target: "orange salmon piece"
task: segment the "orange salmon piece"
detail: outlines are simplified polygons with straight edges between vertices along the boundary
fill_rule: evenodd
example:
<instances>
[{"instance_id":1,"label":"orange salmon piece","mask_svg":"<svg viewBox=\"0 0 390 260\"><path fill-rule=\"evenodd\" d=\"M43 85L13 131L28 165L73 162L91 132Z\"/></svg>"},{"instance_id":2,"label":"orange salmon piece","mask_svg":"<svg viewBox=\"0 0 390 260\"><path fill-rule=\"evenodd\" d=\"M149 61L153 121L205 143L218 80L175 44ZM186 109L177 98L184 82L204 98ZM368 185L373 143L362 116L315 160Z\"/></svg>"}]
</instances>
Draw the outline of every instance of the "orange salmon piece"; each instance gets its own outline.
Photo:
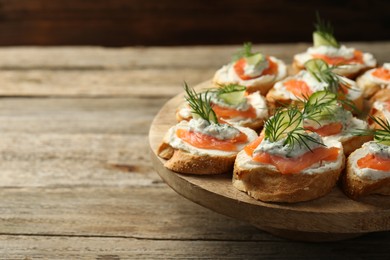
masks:
<instances>
[{"instance_id":1,"label":"orange salmon piece","mask_svg":"<svg viewBox=\"0 0 390 260\"><path fill-rule=\"evenodd\" d=\"M315 58L318 58L323 60L327 63L331 65L346 64L354 63L358 63L362 64L363 62L363 54L361 51L355 50L354 53L354 57L347 59L343 57L329 57L325 55L321 54L316 54L312 55L314 59Z\"/></svg>"},{"instance_id":2,"label":"orange salmon piece","mask_svg":"<svg viewBox=\"0 0 390 260\"><path fill-rule=\"evenodd\" d=\"M248 155L252 157L254 151L257 147L262 141L264 139L264 135L262 133L258 138L246 146L245 146L244 150L246 153Z\"/></svg>"},{"instance_id":3,"label":"orange salmon piece","mask_svg":"<svg viewBox=\"0 0 390 260\"><path fill-rule=\"evenodd\" d=\"M274 155L270 155L266 156L260 153L261 154L256 154L256 156L252 159L258 162L267 163L274 165L282 174L294 174L298 173L316 163L320 161L332 161L337 160L340 148L334 147L329 148L323 147L318 147L312 151L309 151L297 158L287 158L279 156Z\"/></svg>"},{"instance_id":4,"label":"orange salmon piece","mask_svg":"<svg viewBox=\"0 0 390 260\"><path fill-rule=\"evenodd\" d=\"M390 80L390 71L385 69L385 68L381 67L383 68L378 68L373 71L372 74L374 76L378 78L380 78L386 80Z\"/></svg>"},{"instance_id":5,"label":"orange salmon piece","mask_svg":"<svg viewBox=\"0 0 390 260\"><path fill-rule=\"evenodd\" d=\"M243 80L248 80L260 77L260 76L269 75L273 75L277 74L278 68L278 67L277 63L273 62L269 57L265 58L267 59L269 65L268 68L264 69L261 75L253 77L246 75L245 72L244 67L245 69L246 62L245 58L242 58L237 61L234 65L234 69L237 75Z\"/></svg>"},{"instance_id":6,"label":"orange salmon piece","mask_svg":"<svg viewBox=\"0 0 390 260\"><path fill-rule=\"evenodd\" d=\"M386 159L375 155L373 154L368 154L364 157L360 158L357 162L358 167L361 168L368 168L376 170L385 171L390 171L390 159Z\"/></svg>"},{"instance_id":7,"label":"orange salmon piece","mask_svg":"<svg viewBox=\"0 0 390 260\"><path fill-rule=\"evenodd\" d=\"M250 108L248 110L244 111L237 110L232 108L228 108L219 106L220 105L213 104L212 107L218 118L220 117L224 119L234 118L238 117L249 118L256 118L256 111L251 105Z\"/></svg>"},{"instance_id":8,"label":"orange salmon piece","mask_svg":"<svg viewBox=\"0 0 390 260\"><path fill-rule=\"evenodd\" d=\"M244 133L240 132L240 134L233 139L223 140L218 139L214 137L197 132L189 131L182 129L177 129L176 134L179 138L195 147L205 149L212 149L226 151L237 151L237 145L241 144L247 141L247 137Z\"/></svg>"},{"instance_id":9,"label":"orange salmon piece","mask_svg":"<svg viewBox=\"0 0 390 260\"><path fill-rule=\"evenodd\" d=\"M316 129L310 126L306 127L304 127L305 129L310 131L315 132L321 136L327 136L334 135L340 133L343 127L342 123L338 122L333 122L335 123L332 123L322 126L321 127Z\"/></svg>"},{"instance_id":10,"label":"orange salmon piece","mask_svg":"<svg viewBox=\"0 0 390 260\"><path fill-rule=\"evenodd\" d=\"M292 80L285 81L283 84L289 92L293 93L296 96L300 98L307 97L308 97L313 93L309 86L307 85L305 81L298 80L294 79L290 79Z\"/></svg>"}]
</instances>

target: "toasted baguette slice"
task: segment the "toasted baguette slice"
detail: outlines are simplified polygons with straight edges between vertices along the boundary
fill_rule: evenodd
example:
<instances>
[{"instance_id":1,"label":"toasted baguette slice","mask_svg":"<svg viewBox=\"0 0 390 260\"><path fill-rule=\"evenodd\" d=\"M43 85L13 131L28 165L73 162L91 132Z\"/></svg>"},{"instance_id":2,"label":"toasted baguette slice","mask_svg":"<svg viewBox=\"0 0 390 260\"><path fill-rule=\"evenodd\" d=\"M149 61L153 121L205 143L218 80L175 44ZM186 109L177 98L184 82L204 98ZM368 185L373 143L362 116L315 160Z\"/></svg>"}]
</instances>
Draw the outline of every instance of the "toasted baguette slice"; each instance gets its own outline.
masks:
<instances>
[{"instance_id":1,"label":"toasted baguette slice","mask_svg":"<svg viewBox=\"0 0 390 260\"><path fill-rule=\"evenodd\" d=\"M308 94L304 93L300 96L287 88L286 83L290 81L304 81L311 91L307 93L314 93L318 91L323 91L327 86L322 83L308 72L307 71L303 71L298 74L294 76L285 79L276 83L266 96L267 103L270 110L272 110L281 106L285 106L290 104L299 103L304 99L304 95ZM350 88L345 96L352 101L358 110L352 110L349 106L345 106L346 109L350 110L355 113L359 110L363 110L363 96L361 91L354 81L351 80L344 77L340 77L340 81L342 80Z\"/></svg>"},{"instance_id":2,"label":"toasted baguette slice","mask_svg":"<svg viewBox=\"0 0 390 260\"><path fill-rule=\"evenodd\" d=\"M273 62L277 64L278 68L276 75L266 75L258 77L253 79L245 80L241 79L235 72L233 67L234 63L227 64L218 70L215 74L213 78L213 82L215 85L224 84L239 84L245 86L248 92L250 93L258 91L263 95L266 95L269 90L276 82L286 77L287 75L287 67L284 62L274 57L269 57Z\"/></svg>"},{"instance_id":3,"label":"toasted baguette slice","mask_svg":"<svg viewBox=\"0 0 390 260\"><path fill-rule=\"evenodd\" d=\"M179 149L175 149L168 144L164 143L159 147L157 154L161 157L167 160L164 164L165 167L173 171L181 173L189 174L208 175L225 173L231 171L233 167L236 156L235 154L228 156L195 155L185 151Z\"/></svg>"},{"instance_id":4,"label":"toasted baguette slice","mask_svg":"<svg viewBox=\"0 0 390 260\"><path fill-rule=\"evenodd\" d=\"M180 139L176 134L177 127L184 128L184 129L188 128L188 121L183 121L169 129L157 151L157 154L163 159L167 160L164 164L165 167L176 172L188 174L197 174L201 175L208 174L220 174L232 171L234 163L238 150L241 150L247 144L257 138L256 132L251 129L242 127L235 127L247 135L247 142L239 145L238 144L237 151L223 151L197 148Z\"/></svg>"},{"instance_id":5,"label":"toasted baguette slice","mask_svg":"<svg viewBox=\"0 0 390 260\"><path fill-rule=\"evenodd\" d=\"M359 148L365 143L372 140L373 139L372 136L359 136L355 135L341 141L343 146L345 156L348 156L357 149Z\"/></svg>"},{"instance_id":6,"label":"toasted baguette slice","mask_svg":"<svg viewBox=\"0 0 390 260\"><path fill-rule=\"evenodd\" d=\"M363 90L363 93L364 97L368 99L372 97L376 93L381 90L388 89L390 89L390 81L386 80L379 79L372 75L372 73L376 70L374 69L370 69L360 76L358 77L356 81L358 86ZM390 63L386 64L390 66Z\"/></svg>"},{"instance_id":7,"label":"toasted baguette slice","mask_svg":"<svg viewBox=\"0 0 390 260\"><path fill-rule=\"evenodd\" d=\"M388 177L378 179L361 176L358 175L357 172L362 170L357 167L357 160L363 157L368 153L367 148L363 147L354 152L348 157L346 171L342 178L342 184L343 190L345 194L354 199L371 194L375 194L390 195L390 173L386 173ZM380 172L374 170L374 174Z\"/></svg>"},{"instance_id":8,"label":"toasted baguette slice","mask_svg":"<svg viewBox=\"0 0 390 260\"><path fill-rule=\"evenodd\" d=\"M249 195L255 199L267 202L286 202L291 203L312 200L323 196L329 193L335 185L344 166L345 162L345 158L340 143L339 146L341 150L337 159L331 167L329 163L321 166L313 166L297 174L282 174L272 165L253 162L251 157L247 155L245 151L241 151L237 156L234 167L233 176L233 186Z\"/></svg>"}]
</instances>

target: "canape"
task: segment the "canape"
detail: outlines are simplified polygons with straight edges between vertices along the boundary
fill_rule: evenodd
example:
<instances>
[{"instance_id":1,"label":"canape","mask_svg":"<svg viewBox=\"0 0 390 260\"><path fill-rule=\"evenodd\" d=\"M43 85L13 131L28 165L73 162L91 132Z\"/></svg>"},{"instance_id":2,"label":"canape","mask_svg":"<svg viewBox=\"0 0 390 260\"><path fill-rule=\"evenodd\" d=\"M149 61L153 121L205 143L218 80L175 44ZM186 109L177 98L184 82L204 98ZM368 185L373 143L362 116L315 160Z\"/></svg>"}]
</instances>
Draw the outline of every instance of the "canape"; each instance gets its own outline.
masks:
<instances>
[{"instance_id":1,"label":"canape","mask_svg":"<svg viewBox=\"0 0 390 260\"><path fill-rule=\"evenodd\" d=\"M203 95L208 95L212 108L216 115L218 122L247 127L257 130L261 128L268 117L268 108L264 97L259 92L255 92L248 94L246 92L246 88L243 86L235 84L230 84L228 85L221 85L220 88L209 89L200 94ZM176 116L177 121L179 122L183 120L190 121L193 117L192 110L187 101L181 105L177 111Z\"/></svg>"},{"instance_id":2,"label":"canape","mask_svg":"<svg viewBox=\"0 0 390 260\"><path fill-rule=\"evenodd\" d=\"M248 92L260 91L261 95L265 95L275 82L279 81L287 76L287 69L285 64L283 61L272 56L267 56L259 52L252 52L252 43L245 43L243 48L233 59L229 64L225 65L215 73L213 80L214 83L218 85L225 84L239 84L245 86Z\"/></svg>"},{"instance_id":3,"label":"canape","mask_svg":"<svg viewBox=\"0 0 390 260\"><path fill-rule=\"evenodd\" d=\"M360 197L372 194L390 195L390 123L381 119L372 117L381 128L373 130L374 137L374 141L369 142L364 144L362 148L358 149L348 157L346 174L343 178L343 191L350 197L356 199Z\"/></svg>"},{"instance_id":4,"label":"canape","mask_svg":"<svg viewBox=\"0 0 390 260\"><path fill-rule=\"evenodd\" d=\"M363 94L365 98L369 98L371 97L377 92L382 89L390 89L390 63L385 63L382 67L371 69L367 71L356 80L358 86L363 90Z\"/></svg>"},{"instance_id":5,"label":"canape","mask_svg":"<svg viewBox=\"0 0 390 260\"><path fill-rule=\"evenodd\" d=\"M234 161L238 152L243 149L246 145L257 138L257 133L253 130L249 128L234 126L222 123L218 123L215 113L211 107L210 101L207 95L198 95L196 92L185 85L188 100L194 114L194 118L189 121L182 121L169 129L156 153L162 158L167 160L163 165L169 169L176 172L190 174L217 174L231 172L233 168Z\"/></svg>"},{"instance_id":6,"label":"canape","mask_svg":"<svg viewBox=\"0 0 390 260\"><path fill-rule=\"evenodd\" d=\"M293 103L297 103L301 102L303 98L308 97L316 92L326 90L338 94L339 97L344 100L348 100L352 101L357 111L363 109L363 98L361 89L357 87L356 82L345 77L339 75L334 72L336 67L330 66L321 59L312 59L305 63L306 70L302 70L296 75L288 77L285 79L276 83L266 96L266 99L270 108L273 108Z\"/></svg>"},{"instance_id":7,"label":"canape","mask_svg":"<svg viewBox=\"0 0 390 260\"><path fill-rule=\"evenodd\" d=\"M295 108L291 108L283 111L279 110L266 122L262 133L256 141L248 145L237 156L234 167L233 176L233 186L256 199L268 202L296 202L312 200L325 195L330 192L335 185L344 166L345 158L341 142L333 139L324 139L316 133L305 131L303 127L303 116L301 111Z\"/></svg>"},{"instance_id":8,"label":"canape","mask_svg":"<svg viewBox=\"0 0 390 260\"><path fill-rule=\"evenodd\" d=\"M293 63L293 67L297 71L304 69L304 65L309 59L319 58L324 60L328 65L339 65L335 71L338 74L353 79L360 74L367 70L376 67L377 62L373 55L369 53L363 53L362 51L347 47L339 43L334 36L332 26L328 23L326 23L317 16L317 22L315 26L315 30L313 33L313 46L308 48L306 52L297 54L294 56Z\"/></svg>"}]
</instances>

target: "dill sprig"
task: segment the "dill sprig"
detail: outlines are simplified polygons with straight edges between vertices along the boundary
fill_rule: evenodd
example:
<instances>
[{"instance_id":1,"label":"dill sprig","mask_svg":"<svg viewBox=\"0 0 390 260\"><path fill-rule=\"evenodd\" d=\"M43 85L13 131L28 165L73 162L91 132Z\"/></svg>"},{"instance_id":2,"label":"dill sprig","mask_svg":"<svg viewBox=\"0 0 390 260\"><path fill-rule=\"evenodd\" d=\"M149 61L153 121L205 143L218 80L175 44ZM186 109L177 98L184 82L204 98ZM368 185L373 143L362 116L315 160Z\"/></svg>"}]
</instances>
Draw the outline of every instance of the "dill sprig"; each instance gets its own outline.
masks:
<instances>
[{"instance_id":1,"label":"dill sprig","mask_svg":"<svg viewBox=\"0 0 390 260\"><path fill-rule=\"evenodd\" d=\"M320 124L318 120L329 120L335 118L335 110L339 108L338 100L338 96L335 94L326 90L324 91L320 91L315 93L309 97L304 97L303 103L303 107L302 112L304 119L312 120Z\"/></svg>"},{"instance_id":2,"label":"dill sprig","mask_svg":"<svg viewBox=\"0 0 390 260\"><path fill-rule=\"evenodd\" d=\"M217 116L213 110L211 105L210 98L208 95L208 91L205 92L201 94L196 93L195 90L189 87L185 81L184 84L184 88L187 95L185 98L191 108L192 113L197 115L208 122L209 123L213 123L218 124Z\"/></svg>"},{"instance_id":3,"label":"dill sprig","mask_svg":"<svg viewBox=\"0 0 390 260\"><path fill-rule=\"evenodd\" d=\"M243 46L238 52L233 55L232 60L235 61L236 61L244 57L249 57L254 55L257 53L252 53L252 43L250 42L245 42L243 45Z\"/></svg>"},{"instance_id":4,"label":"dill sprig","mask_svg":"<svg viewBox=\"0 0 390 260\"><path fill-rule=\"evenodd\" d=\"M293 149L297 144L300 147L305 147L309 150L312 151L309 143L316 143L321 145L325 145L308 134L303 127L303 113L296 107L289 107L287 110L283 109L278 109L272 117L266 121L265 126L265 138L273 142L283 139L285 139L283 145L289 147L289 149Z\"/></svg>"},{"instance_id":5,"label":"dill sprig","mask_svg":"<svg viewBox=\"0 0 390 260\"><path fill-rule=\"evenodd\" d=\"M340 103L347 107L351 108L355 112L360 112L352 101L346 98L345 94L343 94L342 86L349 89L349 90L353 91L349 84L333 71L339 67L337 66L329 66L326 62L321 59L311 59L305 63L305 67L308 72L319 82L324 82L327 86L325 90L332 93L336 94Z\"/></svg>"},{"instance_id":6,"label":"dill sprig","mask_svg":"<svg viewBox=\"0 0 390 260\"><path fill-rule=\"evenodd\" d=\"M316 22L314 25L315 29L315 33L316 33L324 40L324 44L326 41L326 45L330 45L339 49L340 45L334 36L333 28L330 22L326 22L320 18L318 11L316 14Z\"/></svg>"},{"instance_id":7,"label":"dill sprig","mask_svg":"<svg viewBox=\"0 0 390 260\"><path fill-rule=\"evenodd\" d=\"M390 145L390 122L381 118L372 116L373 115L367 115L381 128L371 129L360 129L356 132L354 134L356 135L373 136L375 141L386 145Z\"/></svg>"}]
</instances>

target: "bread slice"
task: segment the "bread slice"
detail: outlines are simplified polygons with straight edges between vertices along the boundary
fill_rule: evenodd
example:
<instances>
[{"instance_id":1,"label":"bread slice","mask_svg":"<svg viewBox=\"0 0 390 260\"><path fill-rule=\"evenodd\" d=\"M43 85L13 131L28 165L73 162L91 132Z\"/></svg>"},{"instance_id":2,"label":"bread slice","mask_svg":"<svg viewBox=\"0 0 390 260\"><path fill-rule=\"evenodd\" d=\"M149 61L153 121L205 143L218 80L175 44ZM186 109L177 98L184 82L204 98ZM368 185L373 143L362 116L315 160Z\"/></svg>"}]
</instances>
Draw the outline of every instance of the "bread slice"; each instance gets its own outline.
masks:
<instances>
[{"instance_id":1,"label":"bread slice","mask_svg":"<svg viewBox=\"0 0 390 260\"><path fill-rule=\"evenodd\" d=\"M278 73L275 75L267 75L261 76L257 78L246 80L241 79L235 72L233 68L233 63L224 66L218 70L215 74L213 78L213 82L215 85L224 84L239 84L245 86L248 93L259 91L264 97L276 82L286 77L287 75L287 67L284 62L274 57L268 57L278 65Z\"/></svg>"},{"instance_id":2,"label":"bread slice","mask_svg":"<svg viewBox=\"0 0 390 260\"><path fill-rule=\"evenodd\" d=\"M312 200L323 196L329 193L335 185L344 167L345 157L341 148L336 164L332 167L328 167L324 164L320 166L315 165L310 168L306 169L301 173L295 174L282 174L272 165L257 163L243 151L238 154L235 162L233 174L233 186L238 189L246 193L255 199L267 202L286 202L291 203ZM317 171L310 174L310 170Z\"/></svg>"},{"instance_id":3,"label":"bread slice","mask_svg":"<svg viewBox=\"0 0 390 260\"><path fill-rule=\"evenodd\" d=\"M341 141L343 146L345 156L348 156L357 149L359 148L365 143L372 140L373 139L372 136L359 136L355 135Z\"/></svg>"},{"instance_id":4,"label":"bread slice","mask_svg":"<svg viewBox=\"0 0 390 260\"><path fill-rule=\"evenodd\" d=\"M162 144L157 148L157 155L162 158L165 159L164 166L169 169L176 172L188 174L196 174L201 175L210 174L220 174L228 172L232 172L235 159L238 151L225 151L202 149L195 147L177 137L176 132L178 126L185 129L188 127L188 122L184 121L169 129L163 140ZM256 132L249 128L237 127L241 132L246 134L248 138L247 142L239 145L237 147L240 151L247 143L251 142L257 138Z\"/></svg>"},{"instance_id":5,"label":"bread slice","mask_svg":"<svg viewBox=\"0 0 390 260\"><path fill-rule=\"evenodd\" d=\"M367 71L363 74L357 78L356 82L357 84L363 91L364 98L368 99L375 95L378 91L384 90L386 89L390 89L390 83L389 81L386 85L386 81L382 82L378 81L370 74L375 70L373 69Z\"/></svg>"},{"instance_id":6,"label":"bread slice","mask_svg":"<svg viewBox=\"0 0 390 260\"><path fill-rule=\"evenodd\" d=\"M371 194L375 194L390 195L390 172L389 177L380 179L373 179L361 177L356 174L359 169L356 164L357 160L365 156L368 152L366 148L362 147L354 152L349 156L347 161L346 172L342 178L342 184L343 190L345 194L354 199Z\"/></svg>"},{"instance_id":7,"label":"bread slice","mask_svg":"<svg viewBox=\"0 0 390 260\"><path fill-rule=\"evenodd\" d=\"M190 174L206 175L219 174L225 173L231 171L233 167L236 155L225 156L199 155L195 155L180 149L175 149L168 144L164 143L159 147L157 154L161 157L167 160L164 164L165 167L173 171L181 173Z\"/></svg>"}]
</instances>

